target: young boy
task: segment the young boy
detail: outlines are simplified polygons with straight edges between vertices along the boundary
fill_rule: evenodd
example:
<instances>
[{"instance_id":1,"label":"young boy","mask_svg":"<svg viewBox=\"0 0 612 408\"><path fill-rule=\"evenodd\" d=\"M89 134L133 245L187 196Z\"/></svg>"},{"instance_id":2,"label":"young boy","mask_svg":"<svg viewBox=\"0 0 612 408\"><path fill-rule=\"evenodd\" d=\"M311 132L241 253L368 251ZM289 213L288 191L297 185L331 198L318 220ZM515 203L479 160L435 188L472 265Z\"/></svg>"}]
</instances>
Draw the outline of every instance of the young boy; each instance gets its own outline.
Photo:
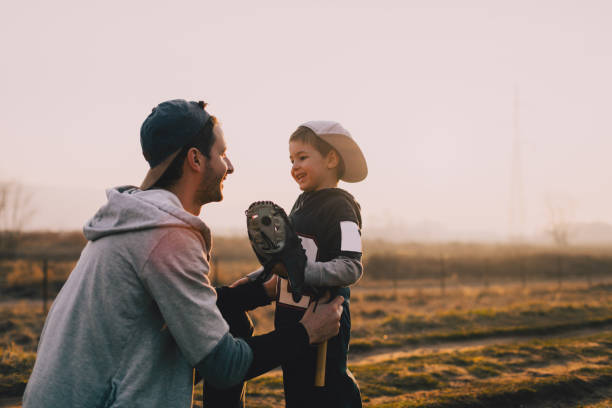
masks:
<instances>
[{"instance_id":1,"label":"young boy","mask_svg":"<svg viewBox=\"0 0 612 408\"><path fill-rule=\"evenodd\" d=\"M325 121L312 121L303 124L292 134L289 141L290 159L292 163L291 174L303 192L297 199L289 215L296 232L300 237L308 259L305 271L305 283L309 286L331 290L333 296L339 294L345 298L339 336L328 341L325 380L325 387L314 387L317 348L311 348L309 353L297 357L288 364L282 366L286 404L288 408L301 407L362 407L358 385L347 367L347 356L350 335L349 286L358 281L362 274L361 218L360 207L351 194L337 187L338 181L359 182L367 177L367 166L364 156L348 131L337 122ZM276 328L300 320L311 299L306 295L298 303L293 300L287 280L280 278L278 283L275 322Z\"/></svg>"}]
</instances>

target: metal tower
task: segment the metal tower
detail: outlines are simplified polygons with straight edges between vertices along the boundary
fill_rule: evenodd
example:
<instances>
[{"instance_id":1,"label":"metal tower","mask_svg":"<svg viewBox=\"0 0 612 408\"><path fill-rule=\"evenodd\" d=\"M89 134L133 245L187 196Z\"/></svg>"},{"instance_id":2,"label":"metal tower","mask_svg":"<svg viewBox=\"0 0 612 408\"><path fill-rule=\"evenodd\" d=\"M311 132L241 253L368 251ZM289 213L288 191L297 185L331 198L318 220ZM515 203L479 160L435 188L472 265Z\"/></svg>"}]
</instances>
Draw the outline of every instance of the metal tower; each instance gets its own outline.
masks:
<instances>
[{"instance_id":1,"label":"metal tower","mask_svg":"<svg viewBox=\"0 0 612 408\"><path fill-rule=\"evenodd\" d=\"M512 168L510 190L509 223L509 239L512 241L522 241L524 237L524 233L525 213L524 202L523 179L519 122L519 88L516 84L514 91L513 128L512 160L511 164Z\"/></svg>"}]
</instances>

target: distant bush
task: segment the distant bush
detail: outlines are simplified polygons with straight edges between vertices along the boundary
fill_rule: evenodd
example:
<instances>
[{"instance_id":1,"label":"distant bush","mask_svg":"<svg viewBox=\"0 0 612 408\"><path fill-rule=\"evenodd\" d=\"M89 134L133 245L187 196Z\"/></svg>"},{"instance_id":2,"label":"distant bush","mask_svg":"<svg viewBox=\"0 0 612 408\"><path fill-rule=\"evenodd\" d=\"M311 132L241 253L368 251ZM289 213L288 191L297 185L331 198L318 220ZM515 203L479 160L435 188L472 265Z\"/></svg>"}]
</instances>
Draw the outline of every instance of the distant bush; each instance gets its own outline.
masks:
<instances>
[{"instance_id":1,"label":"distant bush","mask_svg":"<svg viewBox=\"0 0 612 408\"><path fill-rule=\"evenodd\" d=\"M459 255L454 257L396 253L377 253L367 256L364 261L365 276L372 279L405 280L438 279L443 275L449 278L463 282L490 280L562 279L607 276L612 275L612 255L590 255L567 253L541 252L534 252L525 254L515 255L503 253L495 254L485 257L478 253L471 255Z\"/></svg>"}]
</instances>

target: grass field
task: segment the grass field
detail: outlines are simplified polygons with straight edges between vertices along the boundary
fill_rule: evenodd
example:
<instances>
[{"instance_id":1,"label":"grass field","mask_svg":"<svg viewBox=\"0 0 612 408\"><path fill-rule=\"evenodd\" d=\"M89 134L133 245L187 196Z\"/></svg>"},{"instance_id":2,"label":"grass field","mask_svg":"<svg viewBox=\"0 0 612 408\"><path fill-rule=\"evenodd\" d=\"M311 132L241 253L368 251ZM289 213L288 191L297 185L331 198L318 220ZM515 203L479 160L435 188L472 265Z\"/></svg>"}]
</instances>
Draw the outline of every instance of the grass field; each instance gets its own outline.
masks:
<instances>
[{"instance_id":1,"label":"grass field","mask_svg":"<svg viewBox=\"0 0 612 408\"><path fill-rule=\"evenodd\" d=\"M559 290L553 285L542 284L537 288L526 290L518 286L494 286L487 289L461 288L451 289L443 296L435 289L385 289L357 286L351 304L354 328L349 366L360 383L365 405L375 407L531 407L549 406L596 407L612 406L612 358L612 285L569 285ZM39 302L18 301L0 305L0 348L0 395L20 395L33 365L37 340L44 318ZM250 382L248 388L248 407L282 407L282 378L277 372ZM267 331L272 325L272 307L267 307L252 313L259 332Z\"/></svg>"},{"instance_id":2,"label":"grass field","mask_svg":"<svg viewBox=\"0 0 612 408\"><path fill-rule=\"evenodd\" d=\"M603 269L593 275L596 279L566 279L560 283L555 277L524 280L463 281L450 273L441 286L439 279L363 279L354 287L351 299L352 335L349 365L360 385L365 406L378 407L580 407L594 408L612 407L612 270ZM0 301L0 395L18 397L23 391L34 361L37 342L44 320L43 304L35 291L23 291L27 283L40 277L40 270L26 263L19 264L20 274L11 268L17 261L4 262L4 283L8 277L21 289ZM283 407L282 377L276 371L249 382L247 398L249 407ZM255 267L253 259L240 257L236 246L221 242L236 253L234 257L226 256L224 261L216 264L220 283L229 283ZM273 307L269 306L252 312L257 332L262 334L273 328ZM59 282L69 273L70 265L61 261L51 275ZM202 390L200 385L195 406L200 406Z\"/></svg>"}]
</instances>

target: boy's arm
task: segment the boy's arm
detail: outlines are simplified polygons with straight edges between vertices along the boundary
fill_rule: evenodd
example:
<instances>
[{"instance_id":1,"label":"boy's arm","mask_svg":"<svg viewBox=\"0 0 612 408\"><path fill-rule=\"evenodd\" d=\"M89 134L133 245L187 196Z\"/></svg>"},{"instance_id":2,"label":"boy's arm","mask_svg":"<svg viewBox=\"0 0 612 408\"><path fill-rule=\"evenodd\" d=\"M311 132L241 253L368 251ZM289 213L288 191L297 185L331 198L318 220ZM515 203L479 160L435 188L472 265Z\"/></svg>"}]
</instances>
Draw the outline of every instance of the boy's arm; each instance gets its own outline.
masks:
<instances>
[{"instance_id":1,"label":"boy's arm","mask_svg":"<svg viewBox=\"0 0 612 408\"><path fill-rule=\"evenodd\" d=\"M338 231L339 235L335 235L332 239L339 243L337 247L339 251L335 257L329 261L323 262L315 262L309 259L305 269L305 283L311 286L318 287L341 286L348 286L354 284L361 278L363 271L363 267L361 261L362 253L361 234L360 229L356 222L350 221L340 221Z\"/></svg>"},{"instance_id":2,"label":"boy's arm","mask_svg":"<svg viewBox=\"0 0 612 408\"><path fill-rule=\"evenodd\" d=\"M348 286L354 284L361 278L363 271L363 267L361 261L361 254L357 257L340 256L327 262L318 262L308 261L305 270L305 283L310 286L318 287L341 286Z\"/></svg>"}]
</instances>

